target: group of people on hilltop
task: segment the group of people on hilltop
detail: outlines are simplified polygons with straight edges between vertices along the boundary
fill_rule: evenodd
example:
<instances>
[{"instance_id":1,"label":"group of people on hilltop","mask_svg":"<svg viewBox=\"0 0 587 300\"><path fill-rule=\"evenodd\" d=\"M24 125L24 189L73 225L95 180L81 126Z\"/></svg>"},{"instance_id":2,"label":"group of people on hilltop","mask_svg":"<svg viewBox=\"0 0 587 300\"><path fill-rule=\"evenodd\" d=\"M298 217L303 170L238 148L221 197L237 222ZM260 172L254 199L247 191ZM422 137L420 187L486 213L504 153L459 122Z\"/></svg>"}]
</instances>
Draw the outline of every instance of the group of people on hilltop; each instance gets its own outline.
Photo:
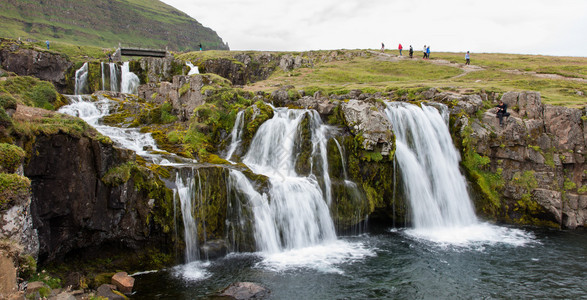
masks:
<instances>
[{"instance_id":1,"label":"group of people on hilltop","mask_svg":"<svg viewBox=\"0 0 587 300\"><path fill-rule=\"evenodd\" d=\"M427 45L424 45L423 50L423 59L430 59L430 45L426 46Z\"/></svg>"},{"instance_id":2,"label":"group of people on hilltop","mask_svg":"<svg viewBox=\"0 0 587 300\"><path fill-rule=\"evenodd\" d=\"M423 50L423 59L430 59L430 45L427 45L429 46L424 45ZM469 51L467 51L465 57L465 65L470 65L470 55ZM400 42L398 46L399 54L401 57L402 55L403 46ZM413 59L413 49L412 45L410 45L409 52L409 57ZM381 52L383 53L385 49L384 43L382 41L381 46Z\"/></svg>"}]
</instances>

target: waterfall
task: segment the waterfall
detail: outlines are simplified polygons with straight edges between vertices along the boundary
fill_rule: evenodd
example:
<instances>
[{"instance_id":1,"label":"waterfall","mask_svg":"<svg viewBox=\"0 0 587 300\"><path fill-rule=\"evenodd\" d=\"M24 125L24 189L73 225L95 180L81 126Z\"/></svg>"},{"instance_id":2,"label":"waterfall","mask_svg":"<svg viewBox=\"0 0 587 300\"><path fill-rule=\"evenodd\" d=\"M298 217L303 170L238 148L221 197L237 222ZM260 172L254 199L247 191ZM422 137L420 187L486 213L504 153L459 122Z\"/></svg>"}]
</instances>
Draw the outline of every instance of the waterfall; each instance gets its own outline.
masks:
<instances>
[{"instance_id":1,"label":"waterfall","mask_svg":"<svg viewBox=\"0 0 587 300\"><path fill-rule=\"evenodd\" d=\"M421 108L415 105L403 103L388 103L385 111L393 126L396 137L396 158L399 165L405 193L411 205L413 223L416 229L426 229L448 227L458 227L476 224L477 220L467 190L465 178L459 171L460 156L453 144L447 125L448 115L446 107L442 105L441 112L436 108L423 104Z\"/></svg>"},{"instance_id":2,"label":"waterfall","mask_svg":"<svg viewBox=\"0 0 587 300\"><path fill-rule=\"evenodd\" d=\"M188 72L188 76L195 75L195 74L199 74L199 71L198 66L194 66L190 61L187 61L186 64L189 68L190 66L190 71Z\"/></svg>"},{"instance_id":3,"label":"waterfall","mask_svg":"<svg viewBox=\"0 0 587 300\"><path fill-rule=\"evenodd\" d=\"M61 107L58 112L78 117L82 119L95 128L102 134L109 137L119 146L123 148L134 150L137 154L149 159L153 163L159 163L166 162L173 157L175 162L179 160L189 165L196 161L181 160L179 157L171 155L163 156L163 150L158 149L154 140L149 133L141 133L137 128L122 128L109 126L100 124L99 121L105 116L109 114L110 108L112 101L102 96L98 96L98 101L93 101L91 96L75 95L77 96L67 96L70 100L71 104ZM193 213L193 207L198 199L201 202L197 203L202 207L202 183L198 172L191 168L183 168L177 172L174 191L174 201L179 202L181 207L184 227L184 236L186 248L185 258L187 263L199 259L197 227ZM195 269L186 268L186 272L195 272L199 274ZM151 154L151 151L155 151L159 154ZM201 276L192 273L190 276ZM167 163L171 165L175 164Z\"/></svg>"},{"instance_id":4,"label":"waterfall","mask_svg":"<svg viewBox=\"0 0 587 300\"><path fill-rule=\"evenodd\" d=\"M138 128L122 128L103 125L99 123L100 119L109 114L110 108L112 101L102 96L98 96L98 101L92 101L91 97L75 96L68 96L72 104L60 108L59 112L74 116L81 118L104 135L110 137L113 142L124 148L133 150L139 155L159 161L161 161L160 155L151 154L152 151L165 152L158 148L155 141L152 137L150 133L141 133Z\"/></svg>"},{"instance_id":5,"label":"waterfall","mask_svg":"<svg viewBox=\"0 0 587 300\"><path fill-rule=\"evenodd\" d=\"M177 173L175 182L176 186L174 193L174 198L175 204L179 199L184 227L185 255L186 264L187 263L197 260L199 257L197 224L193 215L193 210L195 194L195 181L194 170L191 168L189 175L183 178L179 172Z\"/></svg>"},{"instance_id":6,"label":"waterfall","mask_svg":"<svg viewBox=\"0 0 587 300\"><path fill-rule=\"evenodd\" d=\"M102 86L102 90L105 90L105 79L104 66L105 66L104 62L101 62L101 74Z\"/></svg>"},{"instance_id":7,"label":"waterfall","mask_svg":"<svg viewBox=\"0 0 587 300\"><path fill-rule=\"evenodd\" d=\"M88 94L89 92L87 87L88 67L88 62L84 63L82 67L76 71L75 76L75 86L74 91L76 96L77 95Z\"/></svg>"},{"instance_id":8,"label":"waterfall","mask_svg":"<svg viewBox=\"0 0 587 300\"><path fill-rule=\"evenodd\" d=\"M330 196L325 194L330 192L330 182L326 183L328 186L323 193L315 174L311 174L307 177L296 174L295 167L295 161L298 154L295 150L294 143L304 118L308 116L312 137L312 142L324 145L314 145L313 154L318 154L321 159L326 148L325 127L319 119L319 115L307 110L292 110L285 108L275 108L273 118L263 123L258 130L253 139L249 150L243 159L244 163L256 173L268 176L271 184L269 195L271 199L265 211L261 212L257 210L254 218L265 220L271 216L271 220L255 224L262 227L256 231L272 234L256 234L258 249L266 252L307 247L325 241L336 241L334 226L327 203ZM327 163L321 161L323 172L327 173ZM330 178L325 176L325 181Z\"/></svg>"},{"instance_id":9,"label":"waterfall","mask_svg":"<svg viewBox=\"0 0 587 300\"><path fill-rule=\"evenodd\" d=\"M244 126L244 110L240 110L242 111L239 111L236 117L235 124L231 132L231 143L228 150L226 156L225 154L225 159L229 161L236 150L240 145L242 139L242 135Z\"/></svg>"},{"instance_id":10,"label":"waterfall","mask_svg":"<svg viewBox=\"0 0 587 300\"><path fill-rule=\"evenodd\" d=\"M133 94L137 94L137 90L139 85L140 85L140 81L137 75L129 71L129 62L124 62L122 67L121 70L121 85L120 92L124 93Z\"/></svg>"},{"instance_id":11,"label":"waterfall","mask_svg":"<svg viewBox=\"0 0 587 300\"><path fill-rule=\"evenodd\" d=\"M114 92L118 92L120 91L119 87L118 72L118 68L117 70L118 65L115 63L109 63L110 77L110 91Z\"/></svg>"}]
</instances>

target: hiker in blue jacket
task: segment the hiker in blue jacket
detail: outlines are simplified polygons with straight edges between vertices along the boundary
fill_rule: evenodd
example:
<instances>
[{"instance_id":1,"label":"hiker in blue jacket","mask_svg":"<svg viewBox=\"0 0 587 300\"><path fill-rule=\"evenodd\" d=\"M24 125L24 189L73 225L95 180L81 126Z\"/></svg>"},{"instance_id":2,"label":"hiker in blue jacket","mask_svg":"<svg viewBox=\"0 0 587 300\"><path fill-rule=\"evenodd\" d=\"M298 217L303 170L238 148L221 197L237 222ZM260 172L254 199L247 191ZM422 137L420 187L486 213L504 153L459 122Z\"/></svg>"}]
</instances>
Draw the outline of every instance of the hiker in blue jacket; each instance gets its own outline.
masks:
<instances>
[{"instance_id":1,"label":"hiker in blue jacket","mask_svg":"<svg viewBox=\"0 0 587 300\"><path fill-rule=\"evenodd\" d=\"M429 60L430 58L430 46L427 46L426 51L426 56Z\"/></svg>"}]
</instances>

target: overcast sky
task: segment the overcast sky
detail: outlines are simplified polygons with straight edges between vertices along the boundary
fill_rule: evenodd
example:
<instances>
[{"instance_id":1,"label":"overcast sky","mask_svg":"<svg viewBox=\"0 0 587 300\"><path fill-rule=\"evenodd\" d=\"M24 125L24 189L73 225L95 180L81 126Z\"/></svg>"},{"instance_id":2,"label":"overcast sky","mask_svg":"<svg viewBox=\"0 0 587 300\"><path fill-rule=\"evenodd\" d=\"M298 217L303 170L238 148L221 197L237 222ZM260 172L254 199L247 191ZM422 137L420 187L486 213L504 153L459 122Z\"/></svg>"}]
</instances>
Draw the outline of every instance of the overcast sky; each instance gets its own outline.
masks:
<instances>
[{"instance_id":1,"label":"overcast sky","mask_svg":"<svg viewBox=\"0 0 587 300\"><path fill-rule=\"evenodd\" d=\"M275 50L292 51L338 49L379 49L382 41L389 48L396 49L400 42L406 49L411 45L419 52L424 44L431 45L431 51L472 52L490 52L582 56L587 56L587 0L280 0L161 0L193 17L205 26L215 30L222 39L229 44L231 50Z\"/></svg>"}]
</instances>

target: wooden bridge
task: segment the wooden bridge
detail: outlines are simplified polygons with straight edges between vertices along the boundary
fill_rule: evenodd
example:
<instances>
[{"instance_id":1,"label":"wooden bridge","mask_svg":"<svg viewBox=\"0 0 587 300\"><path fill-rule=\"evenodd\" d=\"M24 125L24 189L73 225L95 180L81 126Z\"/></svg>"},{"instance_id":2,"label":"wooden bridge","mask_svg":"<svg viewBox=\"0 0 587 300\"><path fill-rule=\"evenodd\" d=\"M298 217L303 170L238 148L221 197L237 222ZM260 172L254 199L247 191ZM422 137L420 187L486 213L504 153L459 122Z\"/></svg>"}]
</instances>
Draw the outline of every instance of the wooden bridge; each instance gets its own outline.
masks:
<instances>
[{"instance_id":1,"label":"wooden bridge","mask_svg":"<svg viewBox=\"0 0 587 300\"><path fill-rule=\"evenodd\" d=\"M121 61L121 56L130 56L153 57L157 57L161 58L166 57L169 53L167 49L163 50L159 49L145 49L141 48L121 47L120 45L113 55L113 60L117 61Z\"/></svg>"}]
</instances>

